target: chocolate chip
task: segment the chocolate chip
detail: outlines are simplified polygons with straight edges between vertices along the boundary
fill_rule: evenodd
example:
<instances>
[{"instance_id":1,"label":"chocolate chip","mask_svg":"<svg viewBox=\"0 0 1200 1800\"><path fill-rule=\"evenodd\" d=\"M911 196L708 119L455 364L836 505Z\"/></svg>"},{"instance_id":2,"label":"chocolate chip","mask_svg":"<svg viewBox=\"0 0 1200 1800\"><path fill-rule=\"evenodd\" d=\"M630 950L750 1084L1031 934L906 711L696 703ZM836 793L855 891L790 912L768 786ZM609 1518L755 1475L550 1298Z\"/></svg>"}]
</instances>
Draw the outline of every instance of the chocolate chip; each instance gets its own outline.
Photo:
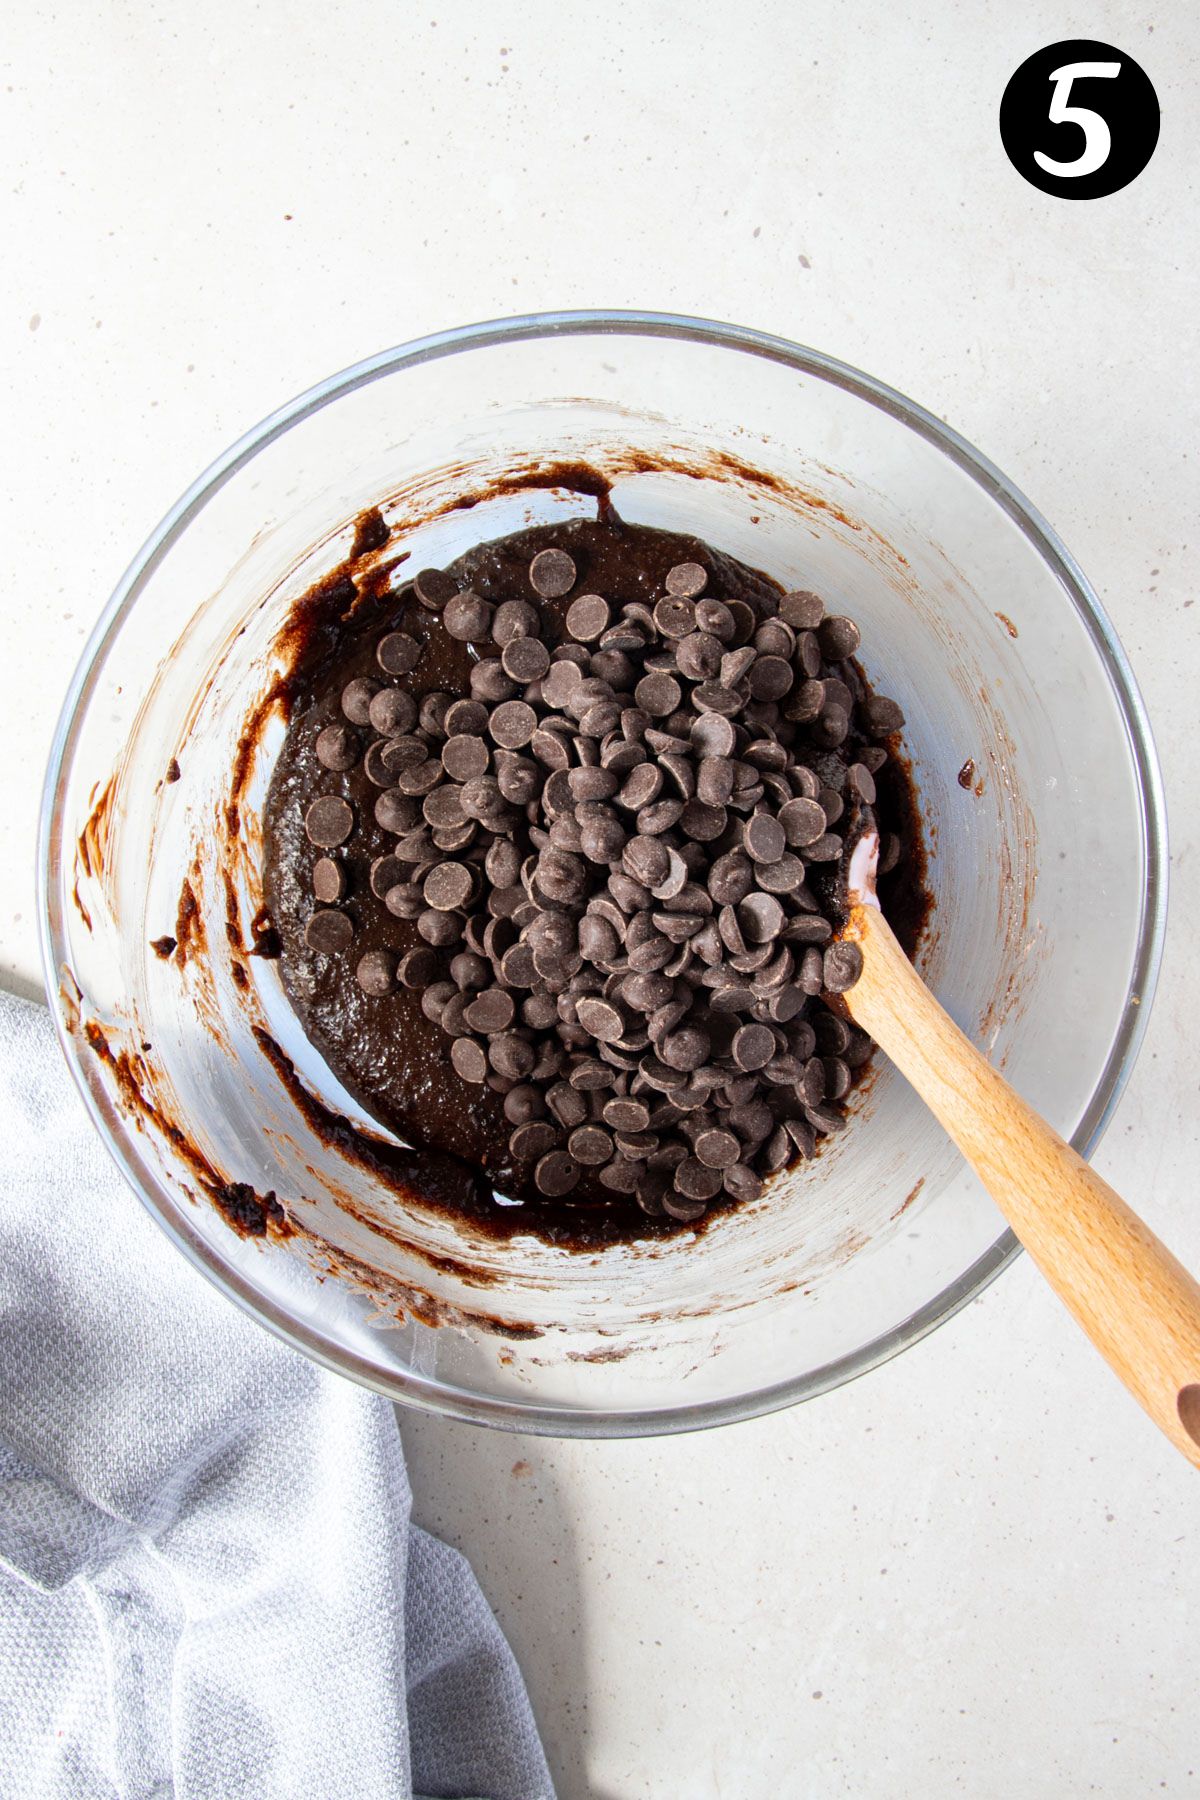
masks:
<instances>
[{"instance_id":1,"label":"chocolate chip","mask_svg":"<svg viewBox=\"0 0 1200 1800\"><path fill-rule=\"evenodd\" d=\"M784 833L787 844L795 848L803 848L813 843L825 832L827 823L824 811L815 800L799 797L785 803L779 810L778 819Z\"/></svg>"},{"instance_id":2,"label":"chocolate chip","mask_svg":"<svg viewBox=\"0 0 1200 1800\"><path fill-rule=\"evenodd\" d=\"M495 1033L488 1039L488 1060L496 1072L508 1079L523 1080L532 1074L538 1059L531 1043L516 1031Z\"/></svg>"},{"instance_id":3,"label":"chocolate chip","mask_svg":"<svg viewBox=\"0 0 1200 1800\"><path fill-rule=\"evenodd\" d=\"M805 848L804 854L807 859L815 862L834 861L840 858L843 846L841 838L835 833L825 832Z\"/></svg>"},{"instance_id":4,"label":"chocolate chip","mask_svg":"<svg viewBox=\"0 0 1200 1800\"><path fill-rule=\"evenodd\" d=\"M325 727L318 735L315 744L315 753L322 766L334 772L344 772L354 767L360 756L360 744L356 735L347 726L336 724Z\"/></svg>"},{"instance_id":5,"label":"chocolate chip","mask_svg":"<svg viewBox=\"0 0 1200 1800\"><path fill-rule=\"evenodd\" d=\"M749 671L749 687L754 699L761 701L779 701L792 689L794 678L791 664L782 657L773 655L759 655Z\"/></svg>"},{"instance_id":6,"label":"chocolate chip","mask_svg":"<svg viewBox=\"0 0 1200 1800\"><path fill-rule=\"evenodd\" d=\"M783 927L784 917L783 907L774 895L760 891L750 893L739 904L737 910L738 922L748 944L763 945L772 942Z\"/></svg>"},{"instance_id":7,"label":"chocolate chip","mask_svg":"<svg viewBox=\"0 0 1200 1800\"><path fill-rule=\"evenodd\" d=\"M843 709L833 706L826 706L812 728L814 741L825 748L834 748L845 740L849 730L849 715Z\"/></svg>"},{"instance_id":8,"label":"chocolate chip","mask_svg":"<svg viewBox=\"0 0 1200 1800\"><path fill-rule=\"evenodd\" d=\"M516 685L505 671L500 659L488 658L475 663L471 669L470 690L474 701L491 705L513 697ZM466 730L480 727L459 725L450 729Z\"/></svg>"},{"instance_id":9,"label":"chocolate chip","mask_svg":"<svg viewBox=\"0 0 1200 1800\"><path fill-rule=\"evenodd\" d=\"M741 850L726 852L714 862L709 872L707 887L712 899L719 905L735 905L749 894L755 885L753 868L749 860Z\"/></svg>"},{"instance_id":10,"label":"chocolate chip","mask_svg":"<svg viewBox=\"0 0 1200 1800\"><path fill-rule=\"evenodd\" d=\"M568 1139L568 1149L572 1157L581 1165L597 1167L609 1161L614 1153L613 1138L602 1127L594 1125L584 1125L575 1129Z\"/></svg>"},{"instance_id":11,"label":"chocolate chip","mask_svg":"<svg viewBox=\"0 0 1200 1800\"><path fill-rule=\"evenodd\" d=\"M508 1030L515 1018L515 1005L512 995L503 988L491 987L483 990L469 1004L464 1015L465 1021L471 1030L485 1036Z\"/></svg>"},{"instance_id":12,"label":"chocolate chip","mask_svg":"<svg viewBox=\"0 0 1200 1800\"><path fill-rule=\"evenodd\" d=\"M847 769L847 789L857 798L866 805L874 805L877 795L876 784L872 774L862 762L856 762Z\"/></svg>"},{"instance_id":13,"label":"chocolate chip","mask_svg":"<svg viewBox=\"0 0 1200 1800\"><path fill-rule=\"evenodd\" d=\"M552 1150L557 1140L557 1135L553 1127L544 1121L532 1120L518 1126L510 1135L509 1148L512 1155L519 1160L535 1160Z\"/></svg>"},{"instance_id":14,"label":"chocolate chip","mask_svg":"<svg viewBox=\"0 0 1200 1800\"><path fill-rule=\"evenodd\" d=\"M764 1190L764 1184L760 1176L747 1163L739 1163L723 1171L723 1188L736 1202L743 1203L759 1198Z\"/></svg>"},{"instance_id":15,"label":"chocolate chip","mask_svg":"<svg viewBox=\"0 0 1200 1800\"><path fill-rule=\"evenodd\" d=\"M634 698L639 708L654 718L666 717L680 706L682 691L677 681L670 675L664 672L654 672L643 677L638 683L634 691Z\"/></svg>"},{"instance_id":16,"label":"chocolate chip","mask_svg":"<svg viewBox=\"0 0 1200 1800\"><path fill-rule=\"evenodd\" d=\"M393 782L404 769L412 767L429 760L429 746L422 738L406 733L374 743L368 753L367 772L371 773L371 760L377 751L383 769Z\"/></svg>"},{"instance_id":17,"label":"chocolate chip","mask_svg":"<svg viewBox=\"0 0 1200 1800\"><path fill-rule=\"evenodd\" d=\"M446 571L432 568L417 572L413 582L414 592L421 605L430 611L438 612L458 593L458 584Z\"/></svg>"},{"instance_id":18,"label":"chocolate chip","mask_svg":"<svg viewBox=\"0 0 1200 1800\"><path fill-rule=\"evenodd\" d=\"M323 904L332 905L344 897L347 884L345 873L340 864L328 857L321 857L314 864L312 874L312 885L315 898Z\"/></svg>"},{"instance_id":19,"label":"chocolate chip","mask_svg":"<svg viewBox=\"0 0 1200 1800\"><path fill-rule=\"evenodd\" d=\"M473 885L471 870L464 863L449 861L437 866L426 875L423 885L423 893L428 906L440 912L447 912L463 907L470 897Z\"/></svg>"},{"instance_id":20,"label":"chocolate chip","mask_svg":"<svg viewBox=\"0 0 1200 1800\"><path fill-rule=\"evenodd\" d=\"M515 681L525 684L541 680L550 666L549 652L542 641L535 637L514 637L503 649L500 660L505 673Z\"/></svg>"},{"instance_id":21,"label":"chocolate chip","mask_svg":"<svg viewBox=\"0 0 1200 1800\"><path fill-rule=\"evenodd\" d=\"M643 1132L649 1123L650 1113L644 1102L635 1098L618 1097L605 1102L602 1114L605 1123L615 1130L625 1133Z\"/></svg>"},{"instance_id":22,"label":"chocolate chip","mask_svg":"<svg viewBox=\"0 0 1200 1800\"><path fill-rule=\"evenodd\" d=\"M584 678L578 664L568 660L552 660L549 670L542 680L542 697L545 704L553 709L560 710L564 708Z\"/></svg>"},{"instance_id":23,"label":"chocolate chip","mask_svg":"<svg viewBox=\"0 0 1200 1800\"><path fill-rule=\"evenodd\" d=\"M376 739L369 747L363 760L364 772L372 785L381 788L391 787L396 775L387 765L386 754L390 740Z\"/></svg>"},{"instance_id":24,"label":"chocolate chip","mask_svg":"<svg viewBox=\"0 0 1200 1800\"><path fill-rule=\"evenodd\" d=\"M680 640L695 630L696 616L695 608L690 599L683 597L668 596L658 601L653 611L653 624L662 637L672 641Z\"/></svg>"},{"instance_id":25,"label":"chocolate chip","mask_svg":"<svg viewBox=\"0 0 1200 1800\"><path fill-rule=\"evenodd\" d=\"M461 940L462 922L453 912L428 907L417 915L416 924L419 935L429 944L444 948Z\"/></svg>"},{"instance_id":26,"label":"chocolate chip","mask_svg":"<svg viewBox=\"0 0 1200 1800\"><path fill-rule=\"evenodd\" d=\"M794 723L808 724L819 716L825 703L825 684L819 680L811 679L803 682L789 695L783 708L785 717Z\"/></svg>"},{"instance_id":27,"label":"chocolate chip","mask_svg":"<svg viewBox=\"0 0 1200 1800\"><path fill-rule=\"evenodd\" d=\"M402 986L412 989L424 989L435 979L439 970L439 959L432 948L421 946L406 953L401 959L397 968L397 979Z\"/></svg>"},{"instance_id":28,"label":"chocolate chip","mask_svg":"<svg viewBox=\"0 0 1200 1800\"><path fill-rule=\"evenodd\" d=\"M376 659L383 672L394 677L401 677L413 671L422 655L424 647L408 634L397 631L388 634L381 639L376 649Z\"/></svg>"},{"instance_id":29,"label":"chocolate chip","mask_svg":"<svg viewBox=\"0 0 1200 1800\"><path fill-rule=\"evenodd\" d=\"M854 986L861 976L863 963L862 953L858 945L849 941L842 940L832 944L825 950L823 968L824 987L831 993L844 993Z\"/></svg>"},{"instance_id":30,"label":"chocolate chip","mask_svg":"<svg viewBox=\"0 0 1200 1800\"><path fill-rule=\"evenodd\" d=\"M779 602L779 617L795 630L813 630L820 624L824 614L824 605L815 593L803 590L794 590L784 595Z\"/></svg>"},{"instance_id":31,"label":"chocolate chip","mask_svg":"<svg viewBox=\"0 0 1200 1800\"><path fill-rule=\"evenodd\" d=\"M374 813L376 821L384 830L398 835L409 831L416 819L417 811L414 801L394 788L383 790L375 802Z\"/></svg>"},{"instance_id":32,"label":"chocolate chip","mask_svg":"<svg viewBox=\"0 0 1200 1800\"><path fill-rule=\"evenodd\" d=\"M669 595L688 599L692 599L703 593L708 578L707 573L703 566L695 562L686 562L673 566L666 574L664 585Z\"/></svg>"},{"instance_id":33,"label":"chocolate chip","mask_svg":"<svg viewBox=\"0 0 1200 1800\"><path fill-rule=\"evenodd\" d=\"M420 887L412 882L398 882L388 889L383 897L386 908L393 916L412 921L418 918L424 909L424 900Z\"/></svg>"},{"instance_id":34,"label":"chocolate chip","mask_svg":"<svg viewBox=\"0 0 1200 1800\"><path fill-rule=\"evenodd\" d=\"M501 646L506 646L520 638L537 638L541 630L541 620L537 609L525 600L506 600L498 606L493 619L492 634L494 642Z\"/></svg>"},{"instance_id":35,"label":"chocolate chip","mask_svg":"<svg viewBox=\"0 0 1200 1800\"><path fill-rule=\"evenodd\" d=\"M698 842L711 842L721 837L727 826L727 814L724 806L708 804L698 798L688 800L682 809L680 820L681 828L689 839Z\"/></svg>"},{"instance_id":36,"label":"chocolate chip","mask_svg":"<svg viewBox=\"0 0 1200 1800\"><path fill-rule=\"evenodd\" d=\"M831 615L823 620L818 629L817 635L822 653L828 661L841 661L854 655L860 645L861 635L855 622L845 616Z\"/></svg>"},{"instance_id":37,"label":"chocolate chip","mask_svg":"<svg viewBox=\"0 0 1200 1800\"><path fill-rule=\"evenodd\" d=\"M460 990L468 989L479 990L488 985L491 972L490 965L487 959L478 953L469 950L458 953L450 962L450 976Z\"/></svg>"},{"instance_id":38,"label":"chocolate chip","mask_svg":"<svg viewBox=\"0 0 1200 1800\"><path fill-rule=\"evenodd\" d=\"M674 1172L674 1186L677 1193L689 1200L707 1202L714 1198L723 1186L723 1173L721 1169L709 1167L698 1158L685 1156L679 1163Z\"/></svg>"},{"instance_id":39,"label":"chocolate chip","mask_svg":"<svg viewBox=\"0 0 1200 1800\"><path fill-rule=\"evenodd\" d=\"M461 642L483 643L490 634L493 616L493 606L472 590L468 590L449 599L442 616L442 623L449 636Z\"/></svg>"},{"instance_id":40,"label":"chocolate chip","mask_svg":"<svg viewBox=\"0 0 1200 1800\"><path fill-rule=\"evenodd\" d=\"M733 1133L719 1128L711 1128L697 1134L694 1147L696 1158L706 1166L716 1169L725 1170L738 1163L741 1153L741 1147L738 1139Z\"/></svg>"},{"instance_id":41,"label":"chocolate chip","mask_svg":"<svg viewBox=\"0 0 1200 1800\"><path fill-rule=\"evenodd\" d=\"M697 754L704 758L726 759L733 755L737 740L735 727L729 719L715 712L705 712L697 716L692 723L690 734L692 743Z\"/></svg>"},{"instance_id":42,"label":"chocolate chip","mask_svg":"<svg viewBox=\"0 0 1200 1800\"><path fill-rule=\"evenodd\" d=\"M601 595L590 593L579 596L567 610L565 621L567 631L574 638L582 642L593 642L599 640L609 626L611 615L608 603Z\"/></svg>"},{"instance_id":43,"label":"chocolate chip","mask_svg":"<svg viewBox=\"0 0 1200 1800\"><path fill-rule=\"evenodd\" d=\"M711 633L701 630L695 630L679 641L676 648L676 664L681 673L691 681L708 682L719 673L723 653L720 640Z\"/></svg>"},{"instance_id":44,"label":"chocolate chip","mask_svg":"<svg viewBox=\"0 0 1200 1800\"><path fill-rule=\"evenodd\" d=\"M523 701L510 700L496 707L491 713L488 728L493 741L502 748L515 750L529 743L537 726L537 715L532 706Z\"/></svg>"},{"instance_id":45,"label":"chocolate chip","mask_svg":"<svg viewBox=\"0 0 1200 1800\"><path fill-rule=\"evenodd\" d=\"M530 583L536 593L543 598L558 598L566 595L576 581L576 566L572 558L561 549L551 548L540 552L532 559L529 570Z\"/></svg>"},{"instance_id":46,"label":"chocolate chip","mask_svg":"<svg viewBox=\"0 0 1200 1800\"><path fill-rule=\"evenodd\" d=\"M402 794L411 797L424 796L436 786L441 778L441 771L439 763L430 758L423 762L408 764L397 773L396 784Z\"/></svg>"},{"instance_id":47,"label":"chocolate chip","mask_svg":"<svg viewBox=\"0 0 1200 1800\"><path fill-rule=\"evenodd\" d=\"M354 932L352 921L346 913L338 909L327 908L314 911L305 928L305 941L309 948L324 954L332 954L345 951L353 940Z\"/></svg>"},{"instance_id":48,"label":"chocolate chip","mask_svg":"<svg viewBox=\"0 0 1200 1800\"><path fill-rule=\"evenodd\" d=\"M783 854L786 842L785 828L778 818L764 812L755 815L747 822L744 834L745 847L749 855L756 863L767 864L778 862Z\"/></svg>"},{"instance_id":49,"label":"chocolate chip","mask_svg":"<svg viewBox=\"0 0 1200 1800\"><path fill-rule=\"evenodd\" d=\"M482 1045L475 1039L469 1036L457 1036L451 1046L450 1056L453 1067L463 1080L476 1085L483 1083L488 1073L488 1058Z\"/></svg>"},{"instance_id":50,"label":"chocolate chip","mask_svg":"<svg viewBox=\"0 0 1200 1800\"><path fill-rule=\"evenodd\" d=\"M417 706L409 694L397 688L384 688L372 697L368 710L369 724L385 737L396 737L410 732L417 719Z\"/></svg>"},{"instance_id":51,"label":"chocolate chip","mask_svg":"<svg viewBox=\"0 0 1200 1800\"><path fill-rule=\"evenodd\" d=\"M371 701L380 690L381 683L369 678L358 678L348 683L341 693L341 705L344 715L353 725L366 726L369 722L369 709Z\"/></svg>"},{"instance_id":52,"label":"chocolate chip","mask_svg":"<svg viewBox=\"0 0 1200 1800\"><path fill-rule=\"evenodd\" d=\"M888 735L903 728L905 719L902 708L893 700L879 696L873 696L864 702L861 709L867 727L874 735Z\"/></svg>"},{"instance_id":53,"label":"chocolate chip","mask_svg":"<svg viewBox=\"0 0 1200 1800\"><path fill-rule=\"evenodd\" d=\"M366 951L357 964L356 977L358 984L364 993L372 997L381 997L391 993L394 989L396 965L395 958L387 951L376 949Z\"/></svg>"},{"instance_id":54,"label":"chocolate chip","mask_svg":"<svg viewBox=\"0 0 1200 1800\"><path fill-rule=\"evenodd\" d=\"M564 1151L552 1151L539 1159L534 1172L535 1184L540 1192L551 1199L565 1196L577 1185L580 1174L580 1167L573 1157Z\"/></svg>"},{"instance_id":55,"label":"chocolate chip","mask_svg":"<svg viewBox=\"0 0 1200 1800\"><path fill-rule=\"evenodd\" d=\"M470 733L458 733L447 738L441 753L441 763L446 773L455 781L464 783L485 774L490 765L490 753L483 737Z\"/></svg>"},{"instance_id":56,"label":"chocolate chip","mask_svg":"<svg viewBox=\"0 0 1200 1800\"><path fill-rule=\"evenodd\" d=\"M748 1071L761 1069L770 1061L776 1050L775 1036L770 1027L760 1024L749 1024L740 1028L732 1040L731 1053L738 1068Z\"/></svg>"},{"instance_id":57,"label":"chocolate chip","mask_svg":"<svg viewBox=\"0 0 1200 1800\"><path fill-rule=\"evenodd\" d=\"M579 1001L576 1009L579 1023L592 1037L602 1042L619 1040L624 1035L624 1020L618 1008L603 999L587 997Z\"/></svg>"},{"instance_id":58,"label":"chocolate chip","mask_svg":"<svg viewBox=\"0 0 1200 1800\"><path fill-rule=\"evenodd\" d=\"M646 887L652 889L667 877L670 871L670 854L667 846L660 842L657 836L638 836L628 842L623 853L623 864L627 872Z\"/></svg>"},{"instance_id":59,"label":"chocolate chip","mask_svg":"<svg viewBox=\"0 0 1200 1800\"><path fill-rule=\"evenodd\" d=\"M423 992L421 999L421 1009L424 1015L435 1023L440 1022L449 1001L455 997L453 986L450 982L441 981L434 983Z\"/></svg>"},{"instance_id":60,"label":"chocolate chip","mask_svg":"<svg viewBox=\"0 0 1200 1800\"><path fill-rule=\"evenodd\" d=\"M353 827L354 815L351 807L344 799L334 795L323 795L310 804L305 815L305 830L310 842L322 848L336 848L348 838Z\"/></svg>"},{"instance_id":61,"label":"chocolate chip","mask_svg":"<svg viewBox=\"0 0 1200 1800\"><path fill-rule=\"evenodd\" d=\"M662 1037L658 1047L659 1058L666 1068L690 1073L699 1068L707 1061L711 1048L711 1043L707 1033L697 1026L687 1025Z\"/></svg>"}]
</instances>

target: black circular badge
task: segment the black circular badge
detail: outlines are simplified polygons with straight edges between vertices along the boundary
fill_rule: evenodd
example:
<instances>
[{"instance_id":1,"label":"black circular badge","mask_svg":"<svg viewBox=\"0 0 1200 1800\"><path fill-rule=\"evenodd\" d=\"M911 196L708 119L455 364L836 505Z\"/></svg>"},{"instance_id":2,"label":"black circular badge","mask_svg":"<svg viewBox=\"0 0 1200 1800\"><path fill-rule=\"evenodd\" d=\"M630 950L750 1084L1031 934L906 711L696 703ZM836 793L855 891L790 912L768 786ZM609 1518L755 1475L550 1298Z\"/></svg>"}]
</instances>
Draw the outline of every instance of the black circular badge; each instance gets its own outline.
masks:
<instances>
[{"instance_id":1,"label":"black circular badge","mask_svg":"<svg viewBox=\"0 0 1200 1800\"><path fill-rule=\"evenodd\" d=\"M1110 195L1134 180L1149 162L1157 143L1161 118L1156 92L1148 76L1132 57L1111 45L1092 40L1066 40L1041 49L1021 64L1009 80L1001 102L999 120L1003 148L1017 172L1042 192L1068 199L1092 199Z\"/></svg>"}]
</instances>

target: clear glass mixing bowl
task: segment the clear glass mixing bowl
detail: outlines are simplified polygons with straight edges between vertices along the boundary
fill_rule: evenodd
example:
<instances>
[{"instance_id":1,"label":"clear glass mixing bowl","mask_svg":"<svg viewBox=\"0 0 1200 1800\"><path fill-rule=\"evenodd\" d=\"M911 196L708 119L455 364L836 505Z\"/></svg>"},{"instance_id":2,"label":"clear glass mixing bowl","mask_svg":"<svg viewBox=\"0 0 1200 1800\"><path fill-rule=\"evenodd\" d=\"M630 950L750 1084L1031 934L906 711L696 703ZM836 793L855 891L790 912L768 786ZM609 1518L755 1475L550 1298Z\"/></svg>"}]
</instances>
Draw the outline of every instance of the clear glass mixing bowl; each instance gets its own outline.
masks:
<instances>
[{"instance_id":1,"label":"clear glass mixing bowl","mask_svg":"<svg viewBox=\"0 0 1200 1800\"><path fill-rule=\"evenodd\" d=\"M695 533L860 620L867 672L904 705L937 902L921 965L945 1005L1045 1116L1085 1153L1096 1143L1131 1067L1155 983L1165 911L1165 844L1159 774L1146 717L1125 657L1085 577L1049 527L988 461L916 404L827 356L743 329L667 315L581 313L519 318L449 332L379 355L321 384L261 424L205 473L154 532L114 594L75 675L54 744L46 789L42 857L45 972L68 1059L102 1136L147 1207L185 1253L229 1295L301 1350L408 1405L514 1428L592 1436L674 1431L742 1418L831 1389L911 1344L980 1291L1017 1249L989 1200L904 1082L885 1064L855 1097L851 1126L821 1156L703 1234L573 1256L522 1236L500 1246L423 1215L320 1137L285 1089L251 1029L264 1022L327 1101L361 1118L298 1033L270 962L242 955L256 903L260 811L280 723L245 748L241 816L231 824L225 804L248 713L270 684L280 623L296 596L346 552L356 512L373 503L404 531L414 567L446 562L474 542L593 504L538 480L538 467L577 457L612 475L617 508L633 520ZM202 1192L206 1171L280 1196L307 1234L286 1243L237 1237ZM149 941L173 928L185 873L198 905L186 967L159 959Z\"/></svg>"}]
</instances>

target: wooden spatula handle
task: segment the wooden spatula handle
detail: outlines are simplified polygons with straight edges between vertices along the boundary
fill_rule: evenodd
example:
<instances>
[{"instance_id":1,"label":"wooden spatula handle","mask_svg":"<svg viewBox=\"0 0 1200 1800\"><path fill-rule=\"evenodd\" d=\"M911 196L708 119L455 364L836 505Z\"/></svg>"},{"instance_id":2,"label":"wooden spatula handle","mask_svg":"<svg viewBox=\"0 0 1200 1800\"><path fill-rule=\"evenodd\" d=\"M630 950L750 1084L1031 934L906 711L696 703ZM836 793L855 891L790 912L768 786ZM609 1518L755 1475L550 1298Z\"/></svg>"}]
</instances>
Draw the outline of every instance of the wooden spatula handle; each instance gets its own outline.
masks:
<instances>
[{"instance_id":1,"label":"wooden spatula handle","mask_svg":"<svg viewBox=\"0 0 1200 1800\"><path fill-rule=\"evenodd\" d=\"M1050 1284L1152 1419L1195 1466L1200 1467L1200 1285L1116 1193L1019 1097L945 1013L908 961L881 912L872 905L856 905L844 936L861 942L864 972L845 998L850 1013L900 1069L969 1161Z\"/></svg>"}]
</instances>

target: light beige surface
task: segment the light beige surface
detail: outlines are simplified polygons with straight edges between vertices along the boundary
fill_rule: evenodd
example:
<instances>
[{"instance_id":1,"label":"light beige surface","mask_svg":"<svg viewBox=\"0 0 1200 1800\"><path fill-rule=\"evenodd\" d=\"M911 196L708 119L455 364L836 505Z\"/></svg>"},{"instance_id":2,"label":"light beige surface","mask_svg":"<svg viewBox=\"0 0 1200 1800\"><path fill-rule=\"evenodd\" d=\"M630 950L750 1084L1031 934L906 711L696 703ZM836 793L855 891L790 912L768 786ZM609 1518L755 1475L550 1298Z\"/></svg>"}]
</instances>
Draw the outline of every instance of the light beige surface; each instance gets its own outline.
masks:
<instances>
[{"instance_id":1,"label":"light beige surface","mask_svg":"<svg viewBox=\"0 0 1200 1800\"><path fill-rule=\"evenodd\" d=\"M1193 9L1096 5L1084 20L1045 5L717 4L402 4L71 7L16 0L0 38L1 536L7 555L0 668L0 980L37 984L31 865L40 773L69 669L125 561L190 479L243 428L317 377L387 343L476 317L562 305L652 306L726 317L785 333L853 361L926 402L990 454L1052 519L1096 583L1132 657L1158 733L1171 807L1175 926L1145 1052L1097 1163L1196 1268L1200 977L1187 924L1200 914L1195 696L1200 689L1200 622L1194 595L1200 293L1195 166L1200 27ZM523 1660L565 1800L724 1800L1101 1795L1120 1800L1195 1787L1196 1478L1097 1361L1026 1262L935 1338L858 1384L777 1419L669 1444L557 1445L489 1436L420 1419L405 1424L419 1515L468 1549ZM1035 194L1002 157L994 118L1006 78L1028 52L1082 28L1139 57L1163 101L1163 141L1140 180L1110 200L1072 205Z\"/></svg>"}]
</instances>

